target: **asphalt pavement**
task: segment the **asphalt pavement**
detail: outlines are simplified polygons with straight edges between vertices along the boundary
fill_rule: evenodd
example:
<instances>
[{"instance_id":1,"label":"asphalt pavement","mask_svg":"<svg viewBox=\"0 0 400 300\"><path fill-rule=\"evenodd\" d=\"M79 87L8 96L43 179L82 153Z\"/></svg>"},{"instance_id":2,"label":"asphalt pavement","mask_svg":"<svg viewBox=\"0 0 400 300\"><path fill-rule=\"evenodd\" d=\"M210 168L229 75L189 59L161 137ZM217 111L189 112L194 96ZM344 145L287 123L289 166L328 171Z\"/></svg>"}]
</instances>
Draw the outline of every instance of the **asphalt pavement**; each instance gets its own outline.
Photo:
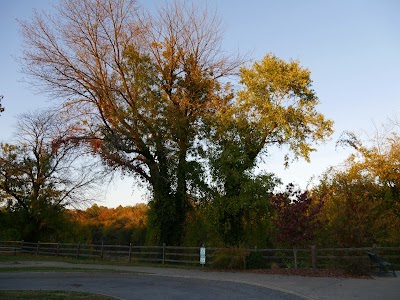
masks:
<instances>
[{"instance_id":1,"label":"asphalt pavement","mask_svg":"<svg viewBox=\"0 0 400 300\"><path fill-rule=\"evenodd\" d=\"M396 300L400 299L400 278L389 274L376 274L373 279L289 276L240 272L216 272L207 270L151 267L78 264L72 264L61 262L16 261L14 262L0 262L0 268L47 267L66 268L65 272L0 272L0 289L49 289L85 291L109 295L122 299L274 299L278 300L317 299L363 299ZM68 269L91 269L91 272L68 272ZM103 270L114 270L117 272L100 272Z\"/></svg>"}]
</instances>

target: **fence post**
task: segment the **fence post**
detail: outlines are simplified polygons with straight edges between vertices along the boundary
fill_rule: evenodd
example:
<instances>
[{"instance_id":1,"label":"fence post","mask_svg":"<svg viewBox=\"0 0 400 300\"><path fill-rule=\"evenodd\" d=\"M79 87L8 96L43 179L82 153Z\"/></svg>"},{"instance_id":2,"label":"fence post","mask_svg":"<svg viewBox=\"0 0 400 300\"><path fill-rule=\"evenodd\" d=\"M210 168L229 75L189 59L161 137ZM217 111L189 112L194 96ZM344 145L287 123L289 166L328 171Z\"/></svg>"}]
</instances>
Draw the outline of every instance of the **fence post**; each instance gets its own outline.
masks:
<instances>
[{"instance_id":1,"label":"fence post","mask_svg":"<svg viewBox=\"0 0 400 300\"><path fill-rule=\"evenodd\" d=\"M37 244L36 255L39 255L40 249L40 242L39 240Z\"/></svg>"},{"instance_id":2,"label":"fence post","mask_svg":"<svg viewBox=\"0 0 400 300\"><path fill-rule=\"evenodd\" d=\"M258 250L256 245L255 248L255 252L259 251Z\"/></svg>"},{"instance_id":3,"label":"fence post","mask_svg":"<svg viewBox=\"0 0 400 300\"><path fill-rule=\"evenodd\" d=\"M100 256L102 260L103 258L104 244L103 240L101 243L101 251Z\"/></svg>"},{"instance_id":4,"label":"fence post","mask_svg":"<svg viewBox=\"0 0 400 300\"><path fill-rule=\"evenodd\" d=\"M58 242L57 245L57 251L56 249L57 253L56 251L56 256L59 256L59 248L60 242Z\"/></svg>"},{"instance_id":5,"label":"fence post","mask_svg":"<svg viewBox=\"0 0 400 300\"><path fill-rule=\"evenodd\" d=\"M24 241L24 240L21 241L20 252L21 254L23 250Z\"/></svg>"},{"instance_id":6,"label":"fence post","mask_svg":"<svg viewBox=\"0 0 400 300\"><path fill-rule=\"evenodd\" d=\"M162 264L165 264L165 249L166 245L167 244L163 243L162 254Z\"/></svg>"},{"instance_id":7,"label":"fence post","mask_svg":"<svg viewBox=\"0 0 400 300\"><path fill-rule=\"evenodd\" d=\"M132 247L132 243L130 243L129 246L129 262L131 262Z\"/></svg>"},{"instance_id":8,"label":"fence post","mask_svg":"<svg viewBox=\"0 0 400 300\"><path fill-rule=\"evenodd\" d=\"M80 247L80 242L79 241L77 248L76 257L78 260Z\"/></svg>"},{"instance_id":9,"label":"fence post","mask_svg":"<svg viewBox=\"0 0 400 300\"><path fill-rule=\"evenodd\" d=\"M313 245L311 247L311 258L312 268L314 269L318 268L315 266L317 266L317 262L316 247L317 246Z\"/></svg>"}]
</instances>

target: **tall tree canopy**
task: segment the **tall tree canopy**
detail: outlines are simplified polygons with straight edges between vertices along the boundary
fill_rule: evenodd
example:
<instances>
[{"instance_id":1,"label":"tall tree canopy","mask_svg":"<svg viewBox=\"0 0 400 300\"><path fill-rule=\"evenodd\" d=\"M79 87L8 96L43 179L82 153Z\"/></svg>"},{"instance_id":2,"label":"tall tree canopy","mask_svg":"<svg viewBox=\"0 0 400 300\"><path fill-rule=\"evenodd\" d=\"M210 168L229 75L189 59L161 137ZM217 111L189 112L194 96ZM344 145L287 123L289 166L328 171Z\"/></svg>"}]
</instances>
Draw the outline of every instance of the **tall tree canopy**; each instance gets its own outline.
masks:
<instances>
[{"instance_id":1,"label":"tall tree canopy","mask_svg":"<svg viewBox=\"0 0 400 300\"><path fill-rule=\"evenodd\" d=\"M259 159L264 157L273 146L281 147L286 146L290 150L285 156L285 165L289 164L289 153L296 159L302 157L308 161L310 153L314 151L313 144L324 141L332 132L332 121L327 119L315 109L319 101L312 87L311 75L309 70L300 66L298 61L286 62L272 54L267 54L260 62L256 62L249 68L243 67L240 72L242 86L232 104L221 110L215 119L217 123L213 132L211 163L214 179L217 183L218 199L221 209L218 214L219 221L218 228L224 231L225 241L236 244L240 243L240 234L243 228L246 210L253 206L259 207L264 201L264 210L268 209L266 204L274 188L279 181L270 174L255 172Z\"/></svg>"},{"instance_id":2,"label":"tall tree canopy","mask_svg":"<svg viewBox=\"0 0 400 300\"><path fill-rule=\"evenodd\" d=\"M10 213L14 214L12 228L19 227L20 238L37 241L45 235L49 239L57 227L61 226L60 221L63 217L62 212L68 206L79 206L90 200L90 192L100 175L96 171L93 160L86 161L81 150L74 141L66 139L73 128L64 125L68 122L61 117L48 112L21 115L18 122L18 139L15 144L0 144L0 205L7 208Z\"/></svg>"},{"instance_id":3,"label":"tall tree canopy","mask_svg":"<svg viewBox=\"0 0 400 300\"><path fill-rule=\"evenodd\" d=\"M151 205L158 228L155 232L156 240L168 243L178 243L187 207L188 188L195 188L192 183L199 182L195 169L199 169L196 163L187 160L196 150L204 118L229 99L230 94L225 91L221 79L231 74L238 64L223 56L220 50L220 27L217 19L205 11L199 11L185 3L181 5L177 2L160 9L157 15L149 15L136 7L134 1L110 1L75 0L61 2L57 18L37 14L31 22L22 23L26 49L24 56L25 70L52 92L67 99L66 105L82 112L80 116L88 137L98 139L93 144L96 150L109 165L121 168L126 172L137 176L148 183L153 193Z\"/></svg>"},{"instance_id":4,"label":"tall tree canopy","mask_svg":"<svg viewBox=\"0 0 400 300\"><path fill-rule=\"evenodd\" d=\"M218 144L216 153L223 153L230 140L243 142L242 149L250 161L241 170L252 168L258 155L268 143L288 144L296 156L308 157L311 142L321 140L331 132L331 123L313 110L318 101L310 87L309 71L301 68L294 62L288 64L270 55L260 64L255 64L253 69L242 69L242 82L245 87L235 98L233 89L227 82L229 76L236 74L242 61L225 56L221 48L221 30L218 18L204 9L197 8L185 1L166 4L154 14L147 13L132 0L73 0L60 2L57 15L36 14L31 21L21 23L24 40L23 64L25 72L31 75L45 90L63 99L66 108L76 113L81 136L91 143L93 149L111 167L118 168L148 184L154 196L150 204L150 223L155 241L176 244L180 242L184 222L191 200L203 195L208 179L204 172L203 148L208 144ZM278 77L289 72L285 79Z\"/></svg>"}]
</instances>

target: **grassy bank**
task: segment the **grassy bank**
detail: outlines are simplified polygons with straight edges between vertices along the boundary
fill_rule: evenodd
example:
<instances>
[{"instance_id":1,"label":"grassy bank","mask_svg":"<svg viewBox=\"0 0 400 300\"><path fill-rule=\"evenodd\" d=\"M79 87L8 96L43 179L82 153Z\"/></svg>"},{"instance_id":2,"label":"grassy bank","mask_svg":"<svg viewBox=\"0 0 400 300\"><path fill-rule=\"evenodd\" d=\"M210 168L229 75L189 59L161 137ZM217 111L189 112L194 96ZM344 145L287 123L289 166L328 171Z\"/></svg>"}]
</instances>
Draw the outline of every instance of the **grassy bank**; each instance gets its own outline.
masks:
<instances>
[{"instance_id":1,"label":"grassy bank","mask_svg":"<svg viewBox=\"0 0 400 300\"><path fill-rule=\"evenodd\" d=\"M0 291L0 300L9 300L13 299L30 300L62 300L66 299L71 300L114 300L117 298L95 294L78 292L56 291Z\"/></svg>"}]
</instances>

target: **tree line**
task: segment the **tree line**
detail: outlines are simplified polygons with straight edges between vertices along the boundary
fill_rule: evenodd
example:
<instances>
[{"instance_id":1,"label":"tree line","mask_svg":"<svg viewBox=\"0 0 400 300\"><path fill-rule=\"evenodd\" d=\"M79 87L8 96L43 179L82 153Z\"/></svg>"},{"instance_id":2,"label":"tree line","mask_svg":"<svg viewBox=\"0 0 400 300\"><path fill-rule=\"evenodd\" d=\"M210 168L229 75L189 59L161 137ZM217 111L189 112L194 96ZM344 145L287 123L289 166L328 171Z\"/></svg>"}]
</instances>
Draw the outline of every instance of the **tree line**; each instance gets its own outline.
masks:
<instances>
[{"instance_id":1,"label":"tree line","mask_svg":"<svg viewBox=\"0 0 400 300\"><path fill-rule=\"evenodd\" d=\"M9 224L13 220L20 225L16 233L25 239L55 238L62 221L79 220L85 213L73 210L92 198L91 193L107 174L117 171L133 177L150 190L151 198L146 209L146 222L127 235L141 243L179 245L205 243L219 245L276 245L289 242L293 248L316 238L327 241L337 234L337 243L363 243L366 236L371 240L393 242L393 236L383 215L393 213L392 224L398 224L398 198L396 177L375 173L382 169L371 162L371 169L356 168L357 160L349 161L349 167L342 170L332 169L325 174L318 186L309 191L300 191L290 184L283 192L275 192L281 181L273 173L257 168L273 147L281 147L286 166L296 159L309 160L315 146L327 140L333 131L333 123L317 110L319 100L312 86L311 72L297 61L285 61L270 53L259 61L250 63L240 55L229 55L223 48L220 21L217 16L206 9L184 1L163 4L155 13L145 11L137 1L85 0L59 1L55 15L36 13L31 20L20 22L24 49L21 60L24 73L30 76L33 85L43 92L58 99L58 106L51 111L29 113L20 117L16 141L0 144L0 188L2 223ZM365 162L378 158L382 151L368 157L371 149L349 135L347 144L354 147ZM359 232L352 232L360 241L342 236L338 230L351 228L340 222L350 220L366 232L363 238ZM376 188L376 193L362 198L360 192L345 194L357 186L364 193ZM93 231L88 238L98 242L99 237ZM395 163L384 172L397 172ZM348 208L359 203L362 207L357 210ZM378 238L376 229L386 231ZM349 186L342 185L341 175Z\"/></svg>"}]
</instances>

